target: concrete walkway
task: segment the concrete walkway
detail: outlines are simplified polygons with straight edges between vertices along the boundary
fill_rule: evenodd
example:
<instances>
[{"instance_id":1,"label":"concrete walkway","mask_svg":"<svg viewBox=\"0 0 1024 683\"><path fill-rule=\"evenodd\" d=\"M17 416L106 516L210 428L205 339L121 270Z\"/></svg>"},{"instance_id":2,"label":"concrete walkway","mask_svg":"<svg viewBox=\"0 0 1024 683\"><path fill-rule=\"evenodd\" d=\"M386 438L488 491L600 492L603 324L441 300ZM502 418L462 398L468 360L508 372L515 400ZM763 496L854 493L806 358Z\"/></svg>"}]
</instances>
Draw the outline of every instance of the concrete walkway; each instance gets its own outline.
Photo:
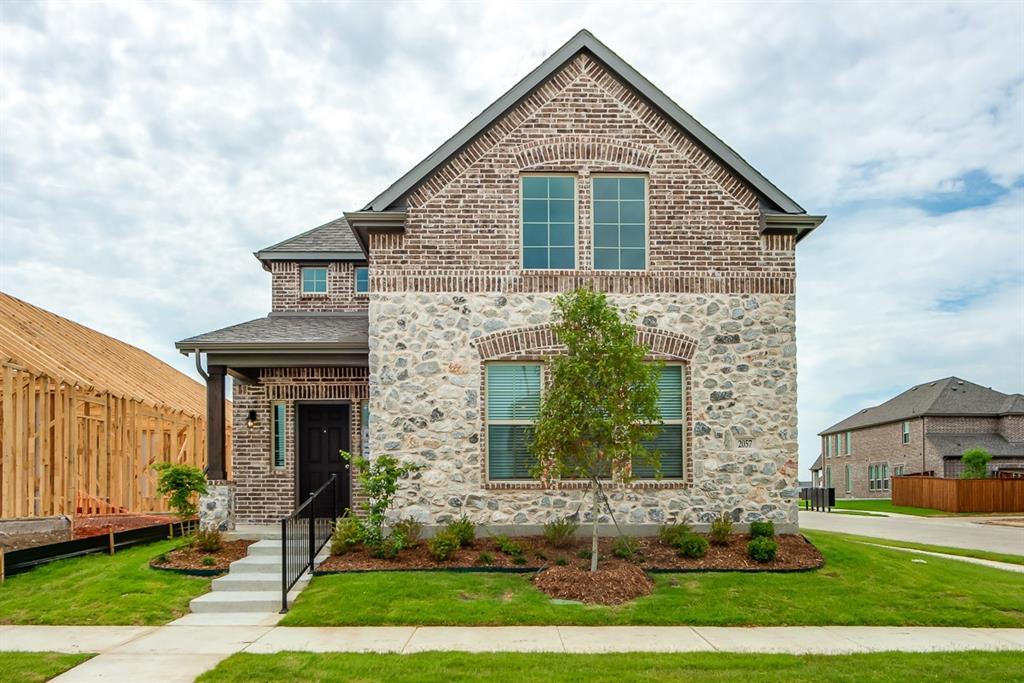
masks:
<instances>
[{"instance_id":1,"label":"concrete walkway","mask_svg":"<svg viewBox=\"0 0 1024 683\"><path fill-rule=\"evenodd\" d=\"M872 517L836 514L821 512L799 511L799 524L802 529L819 530L961 548L1024 555L1024 528L1019 528L978 523L986 518L972 517L917 517L902 515L891 515L887 517Z\"/></svg>"},{"instance_id":2,"label":"concrete walkway","mask_svg":"<svg viewBox=\"0 0 1024 683\"><path fill-rule=\"evenodd\" d=\"M840 654L893 651L1024 650L1024 629L994 628L867 627L589 627L569 626L495 627L277 627L275 617L240 617L236 615L194 614L162 627L56 626L0 626L0 651L47 651L100 653L95 657L53 680L65 683L108 681L148 681L166 683L186 683L236 652L269 653L284 651L397 653L406 654L430 651L499 652L731 652L813 654ZM239 624L228 622L232 619L252 622Z\"/></svg>"},{"instance_id":3,"label":"concrete walkway","mask_svg":"<svg viewBox=\"0 0 1024 683\"><path fill-rule=\"evenodd\" d=\"M897 551L952 560L963 562L1016 573L1024 573L1024 565L1020 565L984 559L921 550L874 543L865 543L863 544Z\"/></svg>"}]
</instances>

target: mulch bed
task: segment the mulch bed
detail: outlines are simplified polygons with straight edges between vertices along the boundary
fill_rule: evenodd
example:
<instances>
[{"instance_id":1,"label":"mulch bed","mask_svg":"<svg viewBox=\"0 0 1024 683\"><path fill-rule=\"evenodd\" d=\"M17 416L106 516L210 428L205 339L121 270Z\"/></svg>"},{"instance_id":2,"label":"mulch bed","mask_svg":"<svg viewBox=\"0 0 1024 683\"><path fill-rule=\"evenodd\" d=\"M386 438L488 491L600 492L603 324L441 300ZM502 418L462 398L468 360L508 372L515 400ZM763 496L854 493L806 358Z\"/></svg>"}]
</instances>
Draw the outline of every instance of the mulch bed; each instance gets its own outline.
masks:
<instances>
[{"instance_id":1,"label":"mulch bed","mask_svg":"<svg viewBox=\"0 0 1024 683\"><path fill-rule=\"evenodd\" d=\"M181 520L178 516L171 514L139 514L126 513L122 514L76 516L73 520L73 538L77 539L107 534L111 531L118 532L161 524L178 524ZM174 531L177 535L177 526Z\"/></svg>"},{"instance_id":2,"label":"mulch bed","mask_svg":"<svg viewBox=\"0 0 1024 683\"><path fill-rule=\"evenodd\" d=\"M651 593L653 589L653 583L640 566L619 560L602 563L596 572L590 572L588 568L577 566L553 566L539 573L533 579L534 584L542 591L553 598L596 604L617 605Z\"/></svg>"},{"instance_id":3,"label":"mulch bed","mask_svg":"<svg viewBox=\"0 0 1024 683\"><path fill-rule=\"evenodd\" d=\"M569 548L553 548L541 535L513 539L523 547L522 559L518 563L514 557L501 552L492 538L477 538L470 547L459 549L449 561L437 561L430 554L425 540L413 548L402 551L395 559L375 559L362 547L343 555L330 557L317 568L320 573L375 570L446 569L526 569L535 570L562 565L589 568L589 560L580 556L590 549L590 539L577 538ZM665 571L786 571L814 569L823 566L824 559L818 550L800 535L781 535L776 537L778 548L777 559L768 563L757 563L747 557L746 546L749 536L736 534L731 536L728 546L710 546L705 557L696 559L678 557L675 549L664 545L655 537L637 538L639 554L630 563L644 570ZM616 559L611 550L614 538L602 538L599 542L599 553L603 561Z\"/></svg>"},{"instance_id":4,"label":"mulch bed","mask_svg":"<svg viewBox=\"0 0 1024 683\"><path fill-rule=\"evenodd\" d=\"M151 561L150 565L156 568L166 569L223 571L228 569L231 562L241 559L247 555L247 547L256 541L240 540L225 541L220 550L213 552L208 552L183 546L166 554L166 562L158 558ZM213 564L203 564L203 559L211 556L214 560Z\"/></svg>"}]
</instances>

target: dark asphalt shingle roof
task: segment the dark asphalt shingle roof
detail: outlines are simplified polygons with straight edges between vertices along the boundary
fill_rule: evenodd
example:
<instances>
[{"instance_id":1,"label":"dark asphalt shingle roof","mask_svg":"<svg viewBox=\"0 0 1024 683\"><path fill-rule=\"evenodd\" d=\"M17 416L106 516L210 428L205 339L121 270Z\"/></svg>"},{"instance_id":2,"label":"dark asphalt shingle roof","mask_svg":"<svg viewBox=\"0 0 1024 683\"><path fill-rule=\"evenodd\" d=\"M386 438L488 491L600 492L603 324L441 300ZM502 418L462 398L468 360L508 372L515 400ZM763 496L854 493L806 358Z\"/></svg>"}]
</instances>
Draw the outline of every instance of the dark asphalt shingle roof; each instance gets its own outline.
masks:
<instances>
[{"instance_id":1,"label":"dark asphalt shingle roof","mask_svg":"<svg viewBox=\"0 0 1024 683\"><path fill-rule=\"evenodd\" d=\"M926 437L940 455L944 457L960 457L964 451L970 448L983 448L995 457L1019 456L1024 457L1024 442L1013 443L1008 441L999 434L993 433L979 433L977 434L933 434Z\"/></svg>"},{"instance_id":2,"label":"dark asphalt shingle roof","mask_svg":"<svg viewBox=\"0 0 1024 683\"><path fill-rule=\"evenodd\" d=\"M278 243L260 250L259 254L278 252L349 252L356 253L362 251L349 225L343 216L336 219Z\"/></svg>"},{"instance_id":3,"label":"dark asphalt shingle roof","mask_svg":"<svg viewBox=\"0 0 1024 683\"><path fill-rule=\"evenodd\" d=\"M864 409L819 433L826 434L919 417L923 415L996 415L1019 411L1019 407L1024 406L1024 398L1019 394L1007 394L954 377L950 377L918 385L877 406Z\"/></svg>"},{"instance_id":4,"label":"dark asphalt shingle roof","mask_svg":"<svg viewBox=\"0 0 1024 683\"><path fill-rule=\"evenodd\" d=\"M238 347L257 348L261 346L309 346L366 350L368 346L368 315L364 313L319 314L315 313L279 313L187 338L176 343L179 349Z\"/></svg>"},{"instance_id":5,"label":"dark asphalt shingle roof","mask_svg":"<svg viewBox=\"0 0 1024 683\"><path fill-rule=\"evenodd\" d=\"M808 468L812 471L822 470L822 457L820 454L811 466Z\"/></svg>"}]
</instances>

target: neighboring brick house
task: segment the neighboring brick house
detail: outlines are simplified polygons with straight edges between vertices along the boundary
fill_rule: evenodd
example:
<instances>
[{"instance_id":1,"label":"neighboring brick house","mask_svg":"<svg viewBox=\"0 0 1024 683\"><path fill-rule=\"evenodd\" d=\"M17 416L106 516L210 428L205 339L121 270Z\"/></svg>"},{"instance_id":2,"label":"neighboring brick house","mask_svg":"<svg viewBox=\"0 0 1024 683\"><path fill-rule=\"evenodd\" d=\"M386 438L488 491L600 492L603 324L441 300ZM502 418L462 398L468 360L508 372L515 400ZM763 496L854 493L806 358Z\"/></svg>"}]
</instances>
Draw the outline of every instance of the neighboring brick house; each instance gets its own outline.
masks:
<instances>
[{"instance_id":1,"label":"neighboring brick house","mask_svg":"<svg viewBox=\"0 0 1024 683\"><path fill-rule=\"evenodd\" d=\"M862 410L820 433L822 452L811 468L815 486L835 487L837 497L858 498L890 498L892 475L928 473L941 477L959 477L961 469L960 457L967 448L982 447L994 457L989 466L990 472L1011 468L1024 468L1024 397L1020 393L1006 394L953 377L917 385L878 406Z\"/></svg>"},{"instance_id":2,"label":"neighboring brick house","mask_svg":"<svg viewBox=\"0 0 1024 683\"><path fill-rule=\"evenodd\" d=\"M542 385L544 359L558 349L550 326L555 295L586 285L607 292L615 305L639 312L638 339L663 361L662 479L647 478L611 492L610 504L625 524L652 524L689 514L703 523L725 510L742 524L766 518L795 530L797 486L795 296L795 245L825 219L810 215L585 30L363 209L255 254L274 277L270 316L177 342L183 353L207 354L212 396L226 372L234 376L234 468L239 519L264 523L283 516L320 479L335 470L346 480L344 496L358 496L335 452L339 447L395 455L427 466L401 486L397 511L435 525L463 513L485 525L536 525L575 509L582 492L575 481L551 490L530 479L526 441Z\"/></svg>"}]
</instances>

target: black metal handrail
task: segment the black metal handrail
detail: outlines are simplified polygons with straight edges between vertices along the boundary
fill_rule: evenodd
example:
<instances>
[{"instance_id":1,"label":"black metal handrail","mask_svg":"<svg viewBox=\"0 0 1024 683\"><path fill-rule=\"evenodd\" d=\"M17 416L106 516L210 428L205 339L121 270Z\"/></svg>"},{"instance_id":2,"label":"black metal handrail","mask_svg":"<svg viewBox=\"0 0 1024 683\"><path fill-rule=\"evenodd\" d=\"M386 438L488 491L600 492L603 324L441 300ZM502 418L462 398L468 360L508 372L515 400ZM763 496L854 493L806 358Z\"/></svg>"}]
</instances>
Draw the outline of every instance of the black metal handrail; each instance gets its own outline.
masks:
<instances>
[{"instance_id":1,"label":"black metal handrail","mask_svg":"<svg viewBox=\"0 0 1024 683\"><path fill-rule=\"evenodd\" d=\"M312 574L316 555L331 537L337 515L337 475L333 474L321 487L314 492L290 515L281 520L282 562L282 613L288 612L288 593L307 569Z\"/></svg>"},{"instance_id":2,"label":"black metal handrail","mask_svg":"<svg viewBox=\"0 0 1024 683\"><path fill-rule=\"evenodd\" d=\"M801 490L800 498L804 501L804 509L811 510L826 510L830 512L832 507L835 507L835 488L806 487Z\"/></svg>"}]
</instances>

